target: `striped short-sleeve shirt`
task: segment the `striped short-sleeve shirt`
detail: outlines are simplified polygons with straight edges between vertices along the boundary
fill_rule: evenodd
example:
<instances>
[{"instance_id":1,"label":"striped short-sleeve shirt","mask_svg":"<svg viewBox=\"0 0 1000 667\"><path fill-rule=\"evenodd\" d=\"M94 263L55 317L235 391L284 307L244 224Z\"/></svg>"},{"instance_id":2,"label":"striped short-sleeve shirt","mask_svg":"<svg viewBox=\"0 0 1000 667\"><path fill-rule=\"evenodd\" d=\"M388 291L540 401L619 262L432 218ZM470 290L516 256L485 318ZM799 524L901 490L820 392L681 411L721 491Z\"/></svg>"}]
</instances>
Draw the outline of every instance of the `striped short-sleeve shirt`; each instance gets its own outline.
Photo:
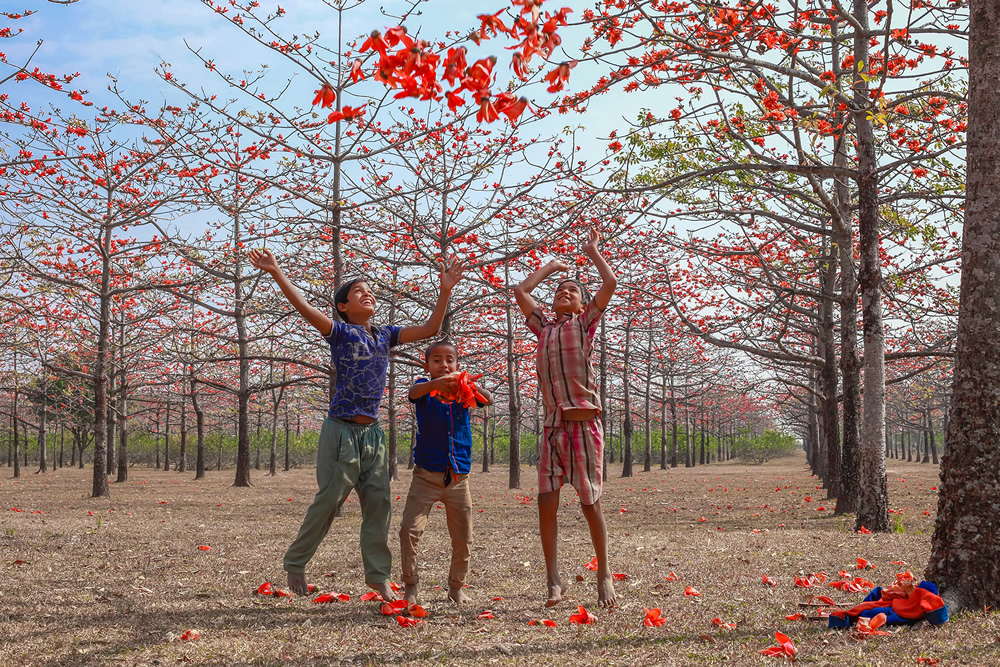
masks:
<instances>
[{"instance_id":1,"label":"striped short-sleeve shirt","mask_svg":"<svg viewBox=\"0 0 1000 667\"><path fill-rule=\"evenodd\" d=\"M528 328L539 337L536 357L538 376L545 416L544 425L548 427L561 425L563 411L573 409L602 409L592 361L593 343L597 325L603 312L591 299L580 314L565 314L556 321L550 321L538 307L529 316L526 323Z\"/></svg>"}]
</instances>

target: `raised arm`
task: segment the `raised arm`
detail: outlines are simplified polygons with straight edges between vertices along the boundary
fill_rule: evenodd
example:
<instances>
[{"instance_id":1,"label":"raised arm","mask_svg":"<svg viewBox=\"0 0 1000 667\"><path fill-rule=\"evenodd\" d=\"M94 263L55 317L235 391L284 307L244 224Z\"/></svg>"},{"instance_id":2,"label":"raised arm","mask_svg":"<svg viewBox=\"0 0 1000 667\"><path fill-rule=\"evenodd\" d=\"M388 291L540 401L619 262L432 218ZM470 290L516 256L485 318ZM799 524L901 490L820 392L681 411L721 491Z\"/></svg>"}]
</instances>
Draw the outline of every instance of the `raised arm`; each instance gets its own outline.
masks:
<instances>
[{"instance_id":1,"label":"raised arm","mask_svg":"<svg viewBox=\"0 0 1000 667\"><path fill-rule=\"evenodd\" d=\"M332 332L333 324L331 318L315 307L310 304L284 274L270 250L252 249L249 254L250 262L257 268L270 274L293 307L315 328L324 336L328 336Z\"/></svg>"},{"instance_id":2,"label":"raised arm","mask_svg":"<svg viewBox=\"0 0 1000 667\"><path fill-rule=\"evenodd\" d=\"M592 261L602 279L602 284L594 297L595 305L602 311L607 307L617 287L617 278L609 264L598 249L599 235L596 229L591 229L588 235L588 239L584 247L584 252Z\"/></svg>"},{"instance_id":3,"label":"raised arm","mask_svg":"<svg viewBox=\"0 0 1000 667\"><path fill-rule=\"evenodd\" d=\"M514 295L518 305L526 318L538 307L530 293L549 276L554 273L568 271L569 267L566 263L559 260L552 260L535 271L514 288Z\"/></svg>"},{"instance_id":4,"label":"raised arm","mask_svg":"<svg viewBox=\"0 0 1000 667\"><path fill-rule=\"evenodd\" d=\"M461 278L466 265L458 259L450 262L443 261L440 276L440 288L438 300L432 313L423 324L404 328L400 331L398 342L402 344L429 338L437 334L444 319L452 290Z\"/></svg>"}]
</instances>

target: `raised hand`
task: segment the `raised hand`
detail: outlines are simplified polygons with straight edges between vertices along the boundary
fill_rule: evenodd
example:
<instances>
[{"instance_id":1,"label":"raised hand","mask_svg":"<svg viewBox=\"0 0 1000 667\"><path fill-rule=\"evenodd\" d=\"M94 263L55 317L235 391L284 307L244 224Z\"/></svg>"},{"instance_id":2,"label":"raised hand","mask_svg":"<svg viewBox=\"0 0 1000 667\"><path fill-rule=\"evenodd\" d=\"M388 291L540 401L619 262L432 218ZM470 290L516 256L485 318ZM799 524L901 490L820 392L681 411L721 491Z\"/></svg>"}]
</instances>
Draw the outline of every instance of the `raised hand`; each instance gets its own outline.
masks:
<instances>
[{"instance_id":1,"label":"raised hand","mask_svg":"<svg viewBox=\"0 0 1000 667\"><path fill-rule=\"evenodd\" d=\"M583 247L584 253L590 256L598 252L598 244L600 239L600 235L596 228L591 228L589 231L587 240Z\"/></svg>"},{"instance_id":2,"label":"raised hand","mask_svg":"<svg viewBox=\"0 0 1000 667\"><path fill-rule=\"evenodd\" d=\"M462 260L456 259L450 261L444 260L441 261L442 268L440 275L440 285L442 290L450 291L460 280L466 268L465 264Z\"/></svg>"},{"instance_id":3,"label":"raised hand","mask_svg":"<svg viewBox=\"0 0 1000 667\"><path fill-rule=\"evenodd\" d=\"M554 259L549 264L552 273L569 271L571 267L569 264L562 260Z\"/></svg>"},{"instance_id":4,"label":"raised hand","mask_svg":"<svg viewBox=\"0 0 1000 667\"><path fill-rule=\"evenodd\" d=\"M278 270L278 265L276 259L269 249L254 249L249 252L249 259L252 265L258 269L272 274Z\"/></svg>"}]
</instances>

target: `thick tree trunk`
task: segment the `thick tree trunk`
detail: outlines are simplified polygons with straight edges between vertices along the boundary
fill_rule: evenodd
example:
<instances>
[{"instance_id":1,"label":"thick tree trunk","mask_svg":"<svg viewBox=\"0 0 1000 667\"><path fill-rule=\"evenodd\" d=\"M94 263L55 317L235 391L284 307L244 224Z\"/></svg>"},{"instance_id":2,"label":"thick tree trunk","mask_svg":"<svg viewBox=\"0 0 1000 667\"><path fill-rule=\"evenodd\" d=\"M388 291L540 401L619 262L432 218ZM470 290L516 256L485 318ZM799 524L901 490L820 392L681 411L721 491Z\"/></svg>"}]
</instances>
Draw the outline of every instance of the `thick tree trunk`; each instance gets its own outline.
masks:
<instances>
[{"instance_id":1,"label":"thick tree trunk","mask_svg":"<svg viewBox=\"0 0 1000 667\"><path fill-rule=\"evenodd\" d=\"M631 403L630 380L631 369L630 362L630 351L632 327L632 321L630 318L626 323L626 338L624 351L622 375L623 407L622 439L623 459L622 477L631 477L633 473L632 469L633 457L633 427Z\"/></svg>"},{"instance_id":2,"label":"thick tree trunk","mask_svg":"<svg viewBox=\"0 0 1000 667\"><path fill-rule=\"evenodd\" d=\"M163 471L169 471L170 467L170 456L169 451L170 429L171 423L170 416L171 408L169 400L166 405L165 412L164 437L163 454Z\"/></svg>"},{"instance_id":3,"label":"thick tree trunk","mask_svg":"<svg viewBox=\"0 0 1000 667\"><path fill-rule=\"evenodd\" d=\"M826 242L822 273L822 284L823 298L820 305L819 354L824 360L820 372L821 399L820 403L822 428L824 440L826 475L824 479L828 499L839 497L840 490L841 451L839 433L838 386L838 372L834 340L835 330L833 313L834 309L837 272L836 251L833 242Z\"/></svg>"},{"instance_id":4,"label":"thick tree trunk","mask_svg":"<svg viewBox=\"0 0 1000 667\"><path fill-rule=\"evenodd\" d=\"M482 458L482 473L489 473L489 448L488 444L489 428L490 419L489 418L489 408L488 406L483 409ZM416 432L415 425L411 424L410 453L410 462L408 465L409 470L413 468L413 453Z\"/></svg>"},{"instance_id":5,"label":"thick tree trunk","mask_svg":"<svg viewBox=\"0 0 1000 667\"><path fill-rule=\"evenodd\" d=\"M962 269L953 389L945 452L941 464L941 481L937 517L926 578L937 583L952 613L967 608L986 609L1000 605L1000 457L1000 321L1000 187L1000 104L996 104L996 85L1000 77L1000 0L971 0L970 9L969 113L966 198L962 255Z\"/></svg>"},{"instance_id":6,"label":"thick tree trunk","mask_svg":"<svg viewBox=\"0 0 1000 667\"><path fill-rule=\"evenodd\" d=\"M242 262L237 260L235 270L234 288L235 304L234 308L239 360L239 383L237 395L238 412L236 469L233 487L252 487L251 478L249 425L249 407L250 393L249 370L249 346L246 319L247 306L243 291ZM240 241L240 221L237 215L234 220L234 240Z\"/></svg>"},{"instance_id":7,"label":"thick tree trunk","mask_svg":"<svg viewBox=\"0 0 1000 667\"><path fill-rule=\"evenodd\" d=\"M38 431L38 443L39 459L40 463L38 473L48 473L47 460L46 437L48 402L47 392L45 389L45 383L42 384L43 388L41 398L41 407Z\"/></svg>"},{"instance_id":8,"label":"thick tree trunk","mask_svg":"<svg viewBox=\"0 0 1000 667\"><path fill-rule=\"evenodd\" d=\"M271 417L271 429L269 453L269 458L268 475L274 477L277 472L277 453L278 417L279 405L276 401L276 405L272 408Z\"/></svg>"},{"instance_id":9,"label":"thick tree trunk","mask_svg":"<svg viewBox=\"0 0 1000 667\"><path fill-rule=\"evenodd\" d=\"M514 346L514 325L511 305L508 301L506 308L507 338L507 374L509 421L509 489L521 488L520 471L520 430L521 424L519 386L517 375L517 367ZM509 275L506 281L509 285Z\"/></svg>"},{"instance_id":10,"label":"thick tree trunk","mask_svg":"<svg viewBox=\"0 0 1000 667\"><path fill-rule=\"evenodd\" d=\"M183 391L181 397L180 435L179 457L177 470L180 474L186 472L186 456L188 429L187 428L187 402L184 400Z\"/></svg>"},{"instance_id":11,"label":"thick tree trunk","mask_svg":"<svg viewBox=\"0 0 1000 667\"><path fill-rule=\"evenodd\" d=\"M16 384L17 366L17 354L15 349L14 358L14 362L15 388L13 394L12 417L13 451L13 478L20 478L19 436L18 417L19 391Z\"/></svg>"},{"instance_id":12,"label":"thick tree trunk","mask_svg":"<svg viewBox=\"0 0 1000 667\"><path fill-rule=\"evenodd\" d=\"M116 384L117 366L122 362L120 352L116 354L115 347L117 347L109 342L108 392L107 429L107 445L106 454L107 458L106 469L108 476L116 467L116 459L117 412L114 404L117 392Z\"/></svg>"},{"instance_id":13,"label":"thick tree trunk","mask_svg":"<svg viewBox=\"0 0 1000 667\"><path fill-rule=\"evenodd\" d=\"M196 457L196 475L195 479L204 479L206 470L205 461L204 413L198 401L197 386L197 380L192 376L190 379L190 390L192 406L195 414L197 434Z\"/></svg>"},{"instance_id":14,"label":"thick tree trunk","mask_svg":"<svg viewBox=\"0 0 1000 667\"><path fill-rule=\"evenodd\" d=\"M284 465L283 470L287 472L290 470L290 434L289 413L287 405L284 414Z\"/></svg>"},{"instance_id":15,"label":"thick tree trunk","mask_svg":"<svg viewBox=\"0 0 1000 667\"><path fill-rule=\"evenodd\" d=\"M119 414L118 424L119 436L117 462L117 466L116 483L122 484L128 480L128 431L127 427L128 413L127 391L128 387L124 380L124 370L119 385L119 401L117 410Z\"/></svg>"},{"instance_id":16,"label":"thick tree trunk","mask_svg":"<svg viewBox=\"0 0 1000 667\"><path fill-rule=\"evenodd\" d=\"M853 122L856 129L858 180L858 211L860 267L858 276L862 299L862 324L864 344L864 361L863 428L860 452L861 470L859 502L855 530L865 527L874 532L888 532L891 528L888 513L888 498L884 452L885 430L885 342L881 298L881 269L878 194L879 177L876 170L875 141L871 121L868 117L872 104L867 83L861 74L868 75L868 48L869 12L866 0L853 0L853 18L858 24L854 47L854 62L865 64L864 72L856 72L853 84L856 110L853 114Z\"/></svg>"},{"instance_id":17,"label":"thick tree trunk","mask_svg":"<svg viewBox=\"0 0 1000 667\"><path fill-rule=\"evenodd\" d=\"M99 332L96 358L93 371L94 401L94 441L92 497L110 497L110 490L107 475L107 464L108 388L108 373L110 341L110 260L112 248L111 226L106 226L102 246L102 269L99 308Z\"/></svg>"},{"instance_id":18,"label":"thick tree trunk","mask_svg":"<svg viewBox=\"0 0 1000 667\"><path fill-rule=\"evenodd\" d=\"M665 375L661 386L660 409L660 469L663 470L667 469L666 458L667 427L666 414L667 399L666 388L666 379Z\"/></svg>"}]
</instances>

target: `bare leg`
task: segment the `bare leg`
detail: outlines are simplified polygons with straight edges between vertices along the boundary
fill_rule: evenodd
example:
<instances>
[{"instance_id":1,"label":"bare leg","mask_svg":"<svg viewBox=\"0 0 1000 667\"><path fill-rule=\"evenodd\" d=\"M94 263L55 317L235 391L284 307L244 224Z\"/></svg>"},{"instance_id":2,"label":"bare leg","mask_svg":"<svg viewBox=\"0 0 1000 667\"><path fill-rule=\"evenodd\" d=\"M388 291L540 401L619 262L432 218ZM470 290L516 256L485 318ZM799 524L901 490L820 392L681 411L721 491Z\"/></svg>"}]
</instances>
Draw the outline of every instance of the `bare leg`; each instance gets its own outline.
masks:
<instances>
[{"instance_id":1,"label":"bare leg","mask_svg":"<svg viewBox=\"0 0 1000 667\"><path fill-rule=\"evenodd\" d=\"M411 605L417 602L417 584L405 584L403 598Z\"/></svg>"},{"instance_id":2,"label":"bare leg","mask_svg":"<svg viewBox=\"0 0 1000 667\"><path fill-rule=\"evenodd\" d=\"M540 494L537 501L539 514L539 528L546 568L548 595L546 607L554 606L561 601L564 590L558 570L557 555L557 545L558 531L557 516L559 500L559 490Z\"/></svg>"},{"instance_id":3,"label":"bare leg","mask_svg":"<svg viewBox=\"0 0 1000 667\"><path fill-rule=\"evenodd\" d=\"M448 598L456 604L462 604L470 601L470 599L464 592L462 587L449 587Z\"/></svg>"},{"instance_id":4,"label":"bare leg","mask_svg":"<svg viewBox=\"0 0 1000 667\"><path fill-rule=\"evenodd\" d=\"M287 580L288 588L294 593L298 595L306 595L309 593L307 581L304 573L288 572L287 575Z\"/></svg>"},{"instance_id":5,"label":"bare leg","mask_svg":"<svg viewBox=\"0 0 1000 667\"><path fill-rule=\"evenodd\" d=\"M601 607L611 607L616 606L616 596L608 561L607 531L599 500L591 505L581 505L582 512L588 523L597 559L598 566L597 573L598 602Z\"/></svg>"}]
</instances>

